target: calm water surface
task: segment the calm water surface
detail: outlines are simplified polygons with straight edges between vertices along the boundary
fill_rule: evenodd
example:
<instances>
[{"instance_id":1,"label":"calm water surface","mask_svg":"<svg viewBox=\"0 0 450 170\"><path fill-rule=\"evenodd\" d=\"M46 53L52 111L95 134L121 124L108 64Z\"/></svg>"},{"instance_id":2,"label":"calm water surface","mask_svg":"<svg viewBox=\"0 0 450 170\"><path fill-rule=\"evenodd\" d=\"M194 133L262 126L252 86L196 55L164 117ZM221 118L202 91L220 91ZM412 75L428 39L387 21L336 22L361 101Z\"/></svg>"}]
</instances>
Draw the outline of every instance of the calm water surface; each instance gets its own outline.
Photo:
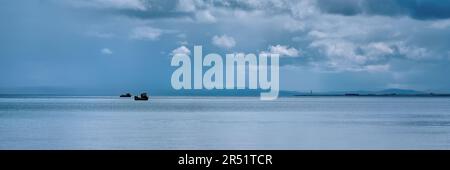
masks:
<instances>
[{"instance_id":1,"label":"calm water surface","mask_svg":"<svg viewBox=\"0 0 450 170\"><path fill-rule=\"evenodd\" d=\"M410 97L313 97L281 98L275 101L265 102L258 98L230 97L156 97L147 102L136 102L129 99L122 99L114 97L32 97L28 98L0 98L0 149L450 149L450 98Z\"/></svg>"}]
</instances>

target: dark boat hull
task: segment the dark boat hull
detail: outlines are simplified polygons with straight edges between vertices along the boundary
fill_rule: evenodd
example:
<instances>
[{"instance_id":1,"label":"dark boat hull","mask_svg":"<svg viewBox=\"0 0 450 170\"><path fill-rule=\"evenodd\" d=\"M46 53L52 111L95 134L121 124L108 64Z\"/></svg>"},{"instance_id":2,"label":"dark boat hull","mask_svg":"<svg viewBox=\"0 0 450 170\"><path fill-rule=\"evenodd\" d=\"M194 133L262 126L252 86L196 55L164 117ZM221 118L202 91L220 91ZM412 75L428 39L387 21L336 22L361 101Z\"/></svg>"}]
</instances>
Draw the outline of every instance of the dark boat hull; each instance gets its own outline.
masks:
<instances>
[{"instance_id":1,"label":"dark boat hull","mask_svg":"<svg viewBox=\"0 0 450 170\"><path fill-rule=\"evenodd\" d=\"M149 98L144 98L136 96L134 98L135 101L147 101L148 99Z\"/></svg>"},{"instance_id":2,"label":"dark boat hull","mask_svg":"<svg viewBox=\"0 0 450 170\"><path fill-rule=\"evenodd\" d=\"M128 93L120 95L120 97L127 98L133 97L132 96L132 94L131 93Z\"/></svg>"}]
</instances>

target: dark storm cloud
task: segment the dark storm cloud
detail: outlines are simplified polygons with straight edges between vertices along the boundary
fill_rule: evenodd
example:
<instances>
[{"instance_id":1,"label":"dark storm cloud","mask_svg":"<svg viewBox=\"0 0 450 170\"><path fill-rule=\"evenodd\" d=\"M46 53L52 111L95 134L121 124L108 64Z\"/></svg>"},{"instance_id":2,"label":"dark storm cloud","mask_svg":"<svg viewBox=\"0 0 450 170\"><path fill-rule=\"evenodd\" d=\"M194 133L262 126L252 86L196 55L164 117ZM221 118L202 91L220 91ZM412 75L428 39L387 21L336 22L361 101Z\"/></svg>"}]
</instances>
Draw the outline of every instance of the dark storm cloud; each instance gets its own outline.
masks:
<instances>
[{"instance_id":1,"label":"dark storm cloud","mask_svg":"<svg viewBox=\"0 0 450 170\"><path fill-rule=\"evenodd\" d=\"M357 15L359 14L376 15L397 16L406 15L416 19L426 20L427 19L445 19L450 18L450 0L338 0L340 1L332 0L318 0L318 6L321 11L329 13L345 15Z\"/></svg>"}]
</instances>

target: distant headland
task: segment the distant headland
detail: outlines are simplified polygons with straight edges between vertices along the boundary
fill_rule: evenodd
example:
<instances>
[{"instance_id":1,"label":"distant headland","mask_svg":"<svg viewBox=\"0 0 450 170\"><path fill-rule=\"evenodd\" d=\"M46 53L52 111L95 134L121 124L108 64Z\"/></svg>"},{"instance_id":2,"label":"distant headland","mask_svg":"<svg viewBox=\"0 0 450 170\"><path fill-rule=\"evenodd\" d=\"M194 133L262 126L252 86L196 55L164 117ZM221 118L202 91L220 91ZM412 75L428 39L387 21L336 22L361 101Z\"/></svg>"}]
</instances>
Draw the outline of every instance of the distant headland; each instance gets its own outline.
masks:
<instances>
[{"instance_id":1,"label":"distant headland","mask_svg":"<svg viewBox=\"0 0 450 170\"><path fill-rule=\"evenodd\" d=\"M450 97L450 93L446 93L426 92L413 90L403 89L384 89L386 90L376 91L351 91L329 92L324 92L314 93L311 91L308 93L295 94L294 96L343 96L356 97L360 96L362 97L366 96L371 97L420 97Z\"/></svg>"}]
</instances>

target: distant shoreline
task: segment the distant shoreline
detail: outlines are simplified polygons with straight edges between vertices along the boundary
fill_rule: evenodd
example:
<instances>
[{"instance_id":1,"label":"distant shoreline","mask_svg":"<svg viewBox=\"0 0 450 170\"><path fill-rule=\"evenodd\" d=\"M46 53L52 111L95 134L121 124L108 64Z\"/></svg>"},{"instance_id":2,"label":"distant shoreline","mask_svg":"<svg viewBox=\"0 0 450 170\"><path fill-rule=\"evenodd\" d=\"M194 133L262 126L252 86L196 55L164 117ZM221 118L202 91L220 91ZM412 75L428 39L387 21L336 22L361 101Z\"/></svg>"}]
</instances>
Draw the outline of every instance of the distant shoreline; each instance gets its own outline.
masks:
<instances>
[{"instance_id":1,"label":"distant shoreline","mask_svg":"<svg viewBox=\"0 0 450 170\"><path fill-rule=\"evenodd\" d=\"M328 94L330 95L325 94L321 95L322 94L314 95L315 94L309 95L305 94L301 94L299 95L293 95L296 97L450 97L450 94L411 94L382 94L378 95L372 94L359 94L355 95L339 94Z\"/></svg>"},{"instance_id":2,"label":"distant shoreline","mask_svg":"<svg viewBox=\"0 0 450 170\"><path fill-rule=\"evenodd\" d=\"M450 97L450 94L298 94L294 95L282 95L278 97L284 98L307 97L347 97L351 98L364 97L431 97L429 98L438 97ZM41 97L56 98L76 97L91 98L96 98L96 97L100 98L104 97L113 98L117 97L119 100L120 96L110 95L66 95L44 94L0 94L0 98L37 98ZM254 95L154 95L153 97L258 97L260 96Z\"/></svg>"},{"instance_id":3,"label":"distant shoreline","mask_svg":"<svg viewBox=\"0 0 450 170\"><path fill-rule=\"evenodd\" d=\"M450 97L450 92L446 91L423 91L404 89L385 89L377 91L361 90L330 91L301 91L283 90L279 91L279 97ZM161 96L195 97L193 96L204 97L220 97L218 96L227 97L260 97L261 90L184 90L168 90L144 89L140 91L148 91L150 97ZM41 91L37 92L25 91L0 91L0 97L4 98L7 97L77 97L75 96L84 97L118 97L125 93L139 94L134 92L137 90L123 90L125 91L105 92L94 92L90 93L86 92L73 92L69 91L53 92Z\"/></svg>"}]
</instances>

